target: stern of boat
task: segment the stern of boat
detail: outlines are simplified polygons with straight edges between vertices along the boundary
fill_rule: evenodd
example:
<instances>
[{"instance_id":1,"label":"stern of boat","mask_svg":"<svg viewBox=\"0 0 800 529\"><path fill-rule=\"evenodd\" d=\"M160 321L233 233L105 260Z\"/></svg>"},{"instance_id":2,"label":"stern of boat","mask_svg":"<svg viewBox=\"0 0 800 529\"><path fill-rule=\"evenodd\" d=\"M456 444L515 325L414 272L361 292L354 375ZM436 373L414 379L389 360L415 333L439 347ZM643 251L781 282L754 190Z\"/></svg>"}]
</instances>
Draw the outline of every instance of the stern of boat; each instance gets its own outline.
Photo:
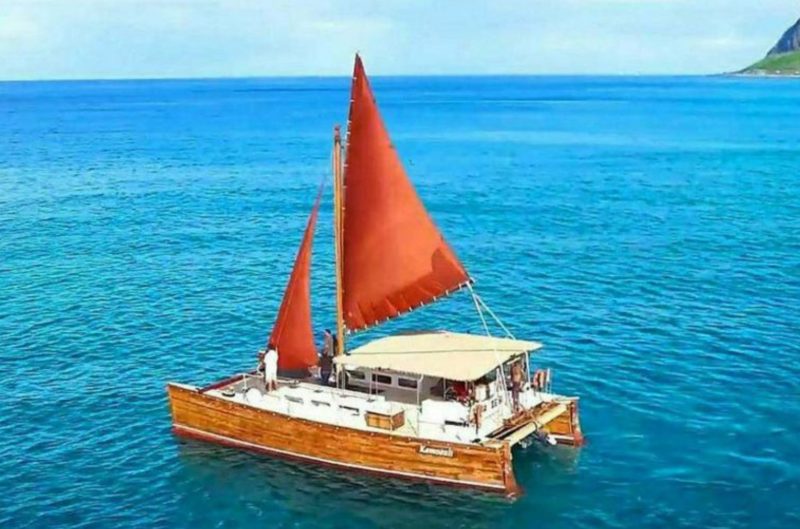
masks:
<instances>
[{"instance_id":1,"label":"stern of boat","mask_svg":"<svg viewBox=\"0 0 800 529\"><path fill-rule=\"evenodd\" d=\"M581 429L579 412L578 397L572 397L561 403L564 407L564 410L547 423L542 429L554 439L557 444L579 447L585 445L585 439Z\"/></svg>"},{"instance_id":2,"label":"stern of boat","mask_svg":"<svg viewBox=\"0 0 800 529\"><path fill-rule=\"evenodd\" d=\"M517 481L515 476L512 458L512 445L508 442L504 442L503 445L502 466L503 470L504 482L507 497L514 499L522 496L523 492Z\"/></svg>"},{"instance_id":3,"label":"stern of boat","mask_svg":"<svg viewBox=\"0 0 800 529\"><path fill-rule=\"evenodd\" d=\"M578 447L586 442L581 430L577 397L558 397L551 400L544 401L533 407L519 412L505 422L502 428L492 434L492 438L505 441L513 447L519 444L526 446L535 439L551 445L557 444Z\"/></svg>"}]
</instances>

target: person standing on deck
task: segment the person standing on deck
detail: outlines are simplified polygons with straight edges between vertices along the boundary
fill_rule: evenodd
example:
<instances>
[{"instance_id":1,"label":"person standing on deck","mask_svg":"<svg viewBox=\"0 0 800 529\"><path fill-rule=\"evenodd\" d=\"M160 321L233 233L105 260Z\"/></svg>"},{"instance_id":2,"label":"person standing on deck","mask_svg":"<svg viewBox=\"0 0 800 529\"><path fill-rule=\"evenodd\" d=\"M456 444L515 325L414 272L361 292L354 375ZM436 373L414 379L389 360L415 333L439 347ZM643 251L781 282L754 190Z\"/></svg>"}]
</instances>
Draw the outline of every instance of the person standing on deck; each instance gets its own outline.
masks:
<instances>
[{"instance_id":1,"label":"person standing on deck","mask_svg":"<svg viewBox=\"0 0 800 529\"><path fill-rule=\"evenodd\" d=\"M523 381L523 370L521 362L517 360L513 364L511 368L511 383L513 407L514 411L515 412L519 411L520 406L519 401L519 396Z\"/></svg>"},{"instance_id":2,"label":"person standing on deck","mask_svg":"<svg viewBox=\"0 0 800 529\"><path fill-rule=\"evenodd\" d=\"M336 381L335 383L337 387L345 387L346 381L344 377L344 370L336 370ZM339 353L339 344L337 335L332 335L332 352L331 359L335 358Z\"/></svg>"},{"instance_id":3,"label":"person standing on deck","mask_svg":"<svg viewBox=\"0 0 800 529\"><path fill-rule=\"evenodd\" d=\"M325 329L323 337L323 344L321 352L320 365L320 377L321 381L324 385L328 385L332 369L332 359L334 355L333 349L334 347L334 339L329 329Z\"/></svg>"},{"instance_id":4,"label":"person standing on deck","mask_svg":"<svg viewBox=\"0 0 800 529\"><path fill-rule=\"evenodd\" d=\"M276 347L271 343L270 343L264 356L264 371L266 390L267 392L277 389L277 379L278 357L278 353Z\"/></svg>"}]
</instances>

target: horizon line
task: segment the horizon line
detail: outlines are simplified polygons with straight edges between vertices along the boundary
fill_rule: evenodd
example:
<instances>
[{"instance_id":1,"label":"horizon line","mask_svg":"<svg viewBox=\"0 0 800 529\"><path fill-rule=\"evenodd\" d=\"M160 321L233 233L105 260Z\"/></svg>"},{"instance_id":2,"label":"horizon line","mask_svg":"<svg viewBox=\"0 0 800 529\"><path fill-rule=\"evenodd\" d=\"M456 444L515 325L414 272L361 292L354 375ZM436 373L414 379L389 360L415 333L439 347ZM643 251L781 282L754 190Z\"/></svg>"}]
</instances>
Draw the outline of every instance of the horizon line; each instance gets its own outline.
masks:
<instances>
[{"instance_id":1,"label":"horizon line","mask_svg":"<svg viewBox=\"0 0 800 529\"><path fill-rule=\"evenodd\" d=\"M178 76L152 77L148 76L136 77L63 77L41 78L0 79L0 83L81 82L126 82L149 81L193 81L279 79L348 79L352 75L319 75L309 74L287 75L280 74L276 75L242 75ZM369 78L452 78L467 77L476 78L499 77L639 77L643 78L652 77L707 77L732 75L739 72L719 72L717 73L459 73L437 74L371 74Z\"/></svg>"}]
</instances>

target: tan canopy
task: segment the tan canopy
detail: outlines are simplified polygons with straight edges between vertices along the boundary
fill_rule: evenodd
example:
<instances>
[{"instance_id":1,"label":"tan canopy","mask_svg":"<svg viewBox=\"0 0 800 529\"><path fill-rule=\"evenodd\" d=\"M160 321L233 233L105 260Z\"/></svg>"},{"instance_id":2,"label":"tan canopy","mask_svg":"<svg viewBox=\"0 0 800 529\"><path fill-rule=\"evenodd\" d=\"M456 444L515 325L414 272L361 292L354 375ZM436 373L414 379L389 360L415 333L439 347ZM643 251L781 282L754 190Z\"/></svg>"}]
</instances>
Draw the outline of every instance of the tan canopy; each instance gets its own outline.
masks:
<instances>
[{"instance_id":1,"label":"tan canopy","mask_svg":"<svg viewBox=\"0 0 800 529\"><path fill-rule=\"evenodd\" d=\"M362 368L390 370L460 381L474 381L495 369L497 365L526 352L538 350L542 346L538 342L447 332L437 332L390 336L375 340L353 350L348 355L336 357L334 361L349 368Z\"/></svg>"}]
</instances>

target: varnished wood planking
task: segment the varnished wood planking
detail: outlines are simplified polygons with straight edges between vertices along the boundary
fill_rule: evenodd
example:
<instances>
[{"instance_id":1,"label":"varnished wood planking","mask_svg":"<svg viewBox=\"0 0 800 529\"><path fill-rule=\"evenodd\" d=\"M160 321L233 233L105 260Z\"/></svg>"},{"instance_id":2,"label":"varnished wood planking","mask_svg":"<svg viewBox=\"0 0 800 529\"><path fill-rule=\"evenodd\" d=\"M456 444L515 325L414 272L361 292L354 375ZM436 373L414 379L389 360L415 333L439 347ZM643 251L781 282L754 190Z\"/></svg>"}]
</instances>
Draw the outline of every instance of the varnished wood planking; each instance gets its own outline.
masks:
<instances>
[{"instance_id":1,"label":"varnished wood planking","mask_svg":"<svg viewBox=\"0 0 800 529\"><path fill-rule=\"evenodd\" d=\"M258 415L278 415L267 412L262 414L255 410L209 397L203 398L201 403L195 402L195 409L183 405L188 402L177 396L173 401L176 423L189 425L202 430L220 434L266 446L353 464L369 463L375 459L375 452L380 457L379 466L388 470L414 470L433 475L444 474L453 479L469 477L496 472L493 464L484 457L466 467L455 464L459 459L470 459L470 453L459 454L459 458L445 458L417 453L419 444L398 443L402 438L394 439L392 443L381 442L381 436L344 428L329 427L313 423L314 428L308 432L306 421L277 416L282 424L268 424L263 417L253 417L251 411ZM427 465L419 465L430 458L443 460L435 463L439 472L431 472ZM326 429L332 429L338 434L332 435ZM236 410L230 415L229 410ZM370 445L361 447L366 442ZM408 446L415 450L409 451Z\"/></svg>"},{"instance_id":2,"label":"varnished wood planking","mask_svg":"<svg viewBox=\"0 0 800 529\"><path fill-rule=\"evenodd\" d=\"M310 442L302 443L297 442L293 433L289 444L280 440L270 443L261 435L235 428L229 427L219 433L238 439L254 441L258 444L292 452L303 453L328 459L333 461L337 447L348 451L344 460L346 463L364 465L364 455L353 448L358 445L359 438L353 439L350 435L328 436L320 440L317 435L306 436ZM374 450L380 450L383 455L389 458L384 466L388 469L395 470L407 470L410 465L407 455L417 459L418 454L407 454L403 452L398 453L390 447L374 444L370 448ZM226 419L210 415L212 422L219 423ZM313 451L308 450L313 445ZM478 467L476 471L484 470Z\"/></svg>"},{"instance_id":3,"label":"varnished wood planking","mask_svg":"<svg viewBox=\"0 0 800 529\"><path fill-rule=\"evenodd\" d=\"M517 494L519 490L513 476L510 449L506 443L484 446L423 440L395 435L360 431L352 428L328 425L257 409L204 394L181 386L169 385L168 390L175 425L248 443L267 450L277 450L289 456L316 458L326 463L352 467L385 474L401 474L405 477L446 481L453 484L502 490L509 494ZM452 457L420 453L421 446L452 451Z\"/></svg>"},{"instance_id":4,"label":"varnished wood planking","mask_svg":"<svg viewBox=\"0 0 800 529\"><path fill-rule=\"evenodd\" d=\"M548 432L555 435L562 436L566 438L563 442L576 446L583 445L585 441L580 426L578 404L578 400L572 400L569 404L567 410L547 424L544 429Z\"/></svg>"},{"instance_id":5,"label":"varnished wood planking","mask_svg":"<svg viewBox=\"0 0 800 529\"><path fill-rule=\"evenodd\" d=\"M349 450L346 460L351 461L358 458L358 454L353 453L352 447L367 440L370 447L386 449L384 445L374 439L381 435L347 428L339 428L313 423L313 429L298 431L298 426L303 426L311 421L289 418L276 414L266 413L270 415L276 415L283 424L267 424L262 417L248 417L238 414L234 416L213 406L207 406L207 402L203 402L188 415L181 411L176 417L176 423L198 426L205 425L212 425L225 435L245 440L249 437L255 437L263 441L264 433L260 430L265 427L270 429L269 435L269 446L283 450L298 451L314 444L314 456L330 458L341 456L341 450ZM402 451L391 461L403 466L408 458L418 459L418 454ZM239 407L244 408L244 412L253 411L260 416L259 410L253 410L246 407L209 397L223 405L231 405L235 409ZM416 442L415 447L424 444L430 446L446 446L446 444L422 443ZM325 431L328 427L338 432L334 435ZM448 466L452 457L440 465ZM398 444L394 443L387 448L392 449ZM303 435L300 440L296 435ZM426 458L439 456L423 456Z\"/></svg>"}]
</instances>

